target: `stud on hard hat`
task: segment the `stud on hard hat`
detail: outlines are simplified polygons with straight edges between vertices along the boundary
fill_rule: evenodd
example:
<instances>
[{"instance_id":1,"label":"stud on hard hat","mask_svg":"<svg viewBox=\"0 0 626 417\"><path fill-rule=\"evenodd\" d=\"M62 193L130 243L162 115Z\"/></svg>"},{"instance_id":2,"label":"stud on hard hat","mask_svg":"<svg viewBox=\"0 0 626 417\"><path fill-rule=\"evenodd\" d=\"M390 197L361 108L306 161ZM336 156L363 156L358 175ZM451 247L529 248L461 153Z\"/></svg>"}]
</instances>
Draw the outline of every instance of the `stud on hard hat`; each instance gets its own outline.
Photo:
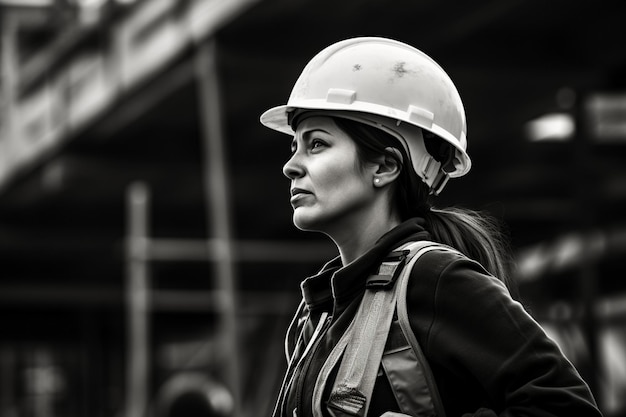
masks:
<instances>
[{"instance_id":1,"label":"stud on hard hat","mask_svg":"<svg viewBox=\"0 0 626 417\"><path fill-rule=\"evenodd\" d=\"M373 37L364 37L344 40L329 46L313 57L305 67L294 85L287 104L270 109L261 115L261 123L270 128L290 135L294 134L291 124L293 118L298 112L313 111L355 120L384 130L399 139L411 159L414 170L431 189L437 195L450 177L458 177L467 173L472 165L467 152L465 112L459 93L448 75L434 60L416 48L395 40ZM427 151L421 129L428 131L450 144L455 149L450 161L437 161Z\"/></svg>"}]
</instances>

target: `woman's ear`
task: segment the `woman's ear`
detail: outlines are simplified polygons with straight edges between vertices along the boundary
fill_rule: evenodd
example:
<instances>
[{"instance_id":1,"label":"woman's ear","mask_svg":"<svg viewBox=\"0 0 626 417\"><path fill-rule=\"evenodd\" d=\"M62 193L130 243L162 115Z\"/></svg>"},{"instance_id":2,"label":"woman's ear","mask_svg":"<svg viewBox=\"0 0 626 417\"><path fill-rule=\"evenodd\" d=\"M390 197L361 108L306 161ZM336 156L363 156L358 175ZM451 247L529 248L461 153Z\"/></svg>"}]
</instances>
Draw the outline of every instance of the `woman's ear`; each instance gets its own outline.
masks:
<instances>
[{"instance_id":1,"label":"woman's ear","mask_svg":"<svg viewBox=\"0 0 626 417\"><path fill-rule=\"evenodd\" d=\"M380 158L377 165L377 169L374 175L374 186L381 187L391 183L397 179L402 169L403 161L402 155L398 149L391 147L385 148L386 153L382 156Z\"/></svg>"}]
</instances>

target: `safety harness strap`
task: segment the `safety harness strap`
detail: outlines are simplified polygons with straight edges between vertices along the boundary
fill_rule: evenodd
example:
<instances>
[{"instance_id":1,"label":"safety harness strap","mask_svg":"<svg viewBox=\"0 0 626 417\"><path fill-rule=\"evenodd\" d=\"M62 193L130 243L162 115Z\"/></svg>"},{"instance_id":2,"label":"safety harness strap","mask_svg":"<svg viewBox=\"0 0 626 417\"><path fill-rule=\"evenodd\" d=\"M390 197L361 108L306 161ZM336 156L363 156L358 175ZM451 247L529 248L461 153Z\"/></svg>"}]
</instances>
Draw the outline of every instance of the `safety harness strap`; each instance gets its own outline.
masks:
<instances>
[{"instance_id":1,"label":"safety harness strap","mask_svg":"<svg viewBox=\"0 0 626 417\"><path fill-rule=\"evenodd\" d=\"M341 364L336 381L341 384L333 388L328 404L328 408L332 416L364 416L367 409L369 386L374 384L394 310L387 307L395 304L395 291L391 291L400 271L410 251L394 251L387 256L380 266L376 274L369 277L366 284L366 291L358 310L348 328L330 353L320 371L313 392L313 416L322 417L322 398L326 381L337 363L341 360ZM377 339L372 344L372 338Z\"/></svg>"},{"instance_id":2,"label":"safety harness strap","mask_svg":"<svg viewBox=\"0 0 626 417\"><path fill-rule=\"evenodd\" d=\"M420 256L430 250L442 250L456 252L455 250L447 246L431 243L431 246L421 247L400 276L396 285L397 298L396 307L399 321L393 325L399 325L402 334L401 343L397 344L388 343L388 348L382 360L382 364L397 402L402 412L407 415L428 417L432 416L445 417L445 412L433 374L416 337L410 326L407 302L407 290L412 267ZM411 379L407 380L406 375L414 375Z\"/></svg>"},{"instance_id":3,"label":"safety harness strap","mask_svg":"<svg viewBox=\"0 0 626 417\"><path fill-rule=\"evenodd\" d=\"M357 315L350 342L346 347L336 380L336 384L333 388L328 403L329 412L333 417L356 416L362 417L366 415L371 395L370 388L374 386L386 340L393 315L393 309L387 308L389 304L393 305L395 301L395 291L377 290L379 291L367 291Z\"/></svg>"},{"instance_id":4,"label":"safety harness strap","mask_svg":"<svg viewBox=\"0 0 626 417\"><path fill-rule=\"evenodd\" d=\"M339 367L327 404L327 411L334 417L366 417L378 373L381 366L386 375L402 413L412 415L446 417L432 372L410 326L406 300L409 277L414 264L425 253L432 250L454 250L440 244L428 241L410 243L392 253L384 260L376 274L369 277L365 293L355 317L327 358L320 371L313 392L313 417L323 417L322 400L326 385L335 366ZM398 321L393 320L395 310L398 314Z\"/></svg>"}]
</instances>

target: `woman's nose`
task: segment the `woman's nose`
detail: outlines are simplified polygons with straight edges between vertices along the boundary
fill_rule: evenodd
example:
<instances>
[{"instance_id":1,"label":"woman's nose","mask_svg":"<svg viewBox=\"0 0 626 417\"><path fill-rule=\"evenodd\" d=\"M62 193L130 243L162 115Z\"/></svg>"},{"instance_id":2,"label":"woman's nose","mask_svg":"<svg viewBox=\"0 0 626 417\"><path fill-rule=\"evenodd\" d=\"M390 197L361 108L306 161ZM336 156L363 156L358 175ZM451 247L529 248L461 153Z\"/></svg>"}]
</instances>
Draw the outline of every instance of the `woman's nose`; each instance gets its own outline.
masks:
<instances>
[{"instance_id":1,"label":"woman's nose","mask_svg":"<svg viewBox=\"0 0 626 417\"><path fill-rule=\"evenodd\" d=\"M288 178L293 180L293 179L301 177L303 175L304 171L299 160L297 152L295 152L288 161L284 164L283 169L283 174Z\"/></svg>"}]
</instances>

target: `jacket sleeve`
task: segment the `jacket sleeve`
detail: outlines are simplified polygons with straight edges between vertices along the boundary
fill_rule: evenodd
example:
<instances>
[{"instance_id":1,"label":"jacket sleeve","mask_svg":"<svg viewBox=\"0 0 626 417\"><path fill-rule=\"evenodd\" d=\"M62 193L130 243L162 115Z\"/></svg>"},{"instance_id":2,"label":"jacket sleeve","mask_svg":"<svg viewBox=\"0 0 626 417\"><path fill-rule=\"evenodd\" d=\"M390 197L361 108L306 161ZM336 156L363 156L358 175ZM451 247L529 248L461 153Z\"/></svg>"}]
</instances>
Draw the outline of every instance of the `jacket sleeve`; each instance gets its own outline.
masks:
<instances>
[{"instance_id":1,"label":"jacket sleeve","mask_svg":"<svg viewBox=\"0 0 626 417\"><path fill-rule=\"evenodd\" d=\"M490 275L478 264L458 254L433 252L420 259L412 271L407 298L411 324L435 375L445 407L455 409L450 415L472 414L484 407L501 416L575 416L580 417L601 415L587 386L573 366L564 356L558 347L520 304L512 299L502 282Z\"/></svg>"}]
</instances>

